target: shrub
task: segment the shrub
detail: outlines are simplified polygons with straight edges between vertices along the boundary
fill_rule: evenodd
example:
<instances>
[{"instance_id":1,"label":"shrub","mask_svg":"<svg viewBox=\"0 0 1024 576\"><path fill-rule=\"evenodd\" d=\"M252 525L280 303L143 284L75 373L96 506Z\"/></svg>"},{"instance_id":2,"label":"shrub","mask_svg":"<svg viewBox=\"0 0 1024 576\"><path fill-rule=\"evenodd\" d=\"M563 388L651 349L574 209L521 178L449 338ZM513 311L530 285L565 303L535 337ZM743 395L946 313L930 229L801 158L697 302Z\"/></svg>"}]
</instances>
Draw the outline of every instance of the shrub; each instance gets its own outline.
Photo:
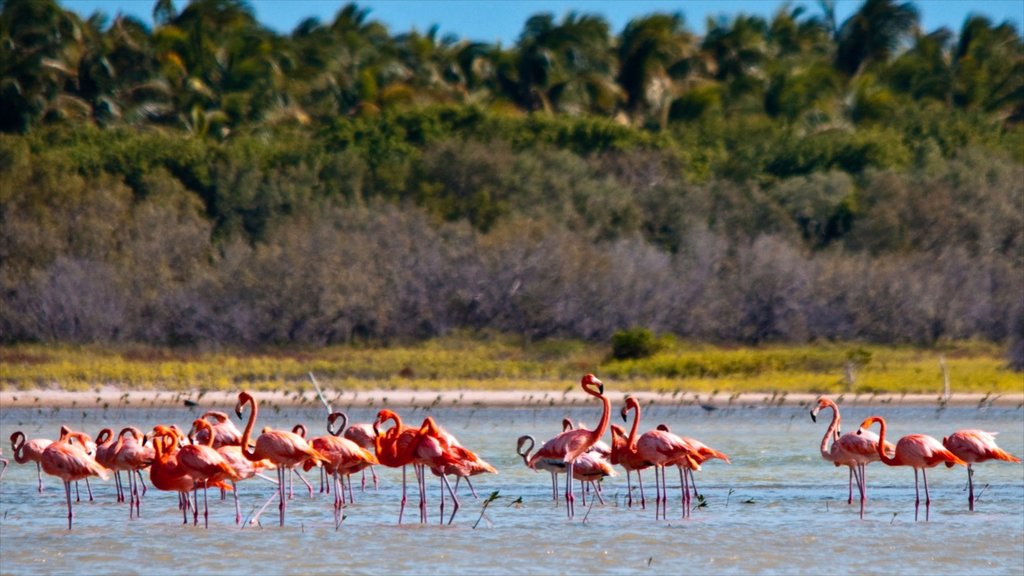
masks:
<instances>
[{"instance_id":1,"label":"shrub","mask_svg":"<svg viewBox=\"0 0 1024 576\"><path fill-rule=\"evenodd\" d=\"M638 327L616 332L612 337L612 357L617 360L638 359L653 356L660 348L660 344L653 333L645 328Z\"/></svg>"}]
</instances>

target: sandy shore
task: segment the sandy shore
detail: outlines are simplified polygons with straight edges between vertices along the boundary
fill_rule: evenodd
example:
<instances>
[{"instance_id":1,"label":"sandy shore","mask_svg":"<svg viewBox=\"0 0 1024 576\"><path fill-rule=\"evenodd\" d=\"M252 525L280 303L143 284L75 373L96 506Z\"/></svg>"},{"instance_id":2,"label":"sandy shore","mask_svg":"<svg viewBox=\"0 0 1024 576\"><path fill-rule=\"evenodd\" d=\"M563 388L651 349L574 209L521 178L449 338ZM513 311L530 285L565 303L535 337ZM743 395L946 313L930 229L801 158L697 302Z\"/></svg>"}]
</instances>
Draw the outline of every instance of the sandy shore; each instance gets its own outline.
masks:
<instances>
[{"instance_id":1,"label":"sandy shore","mask_svg":"<svg viewBox=\"0 0 1024 576\"><path fill-rule=\"evenodd\" d=\"M340 392L328 389L324 391L326 399L334 408L363 407L509 407L586 405L594 400L582 392L518 390L504 391L467 390L461 391L397 390L365 390ZM76 392L44 389L0 391L0 409L20 407L119 407L160 408L194 406L229 410L237 401L237 392L184 392L174 391L128 390L108 387L98 390ZM674 394L630 391L645 404L670 405L701 405L707 409L741 406L789 405L794 406L809 405L819 395L806 393L773 394L769 393L725 394ZM849 406L939 406L943 400L937 395L887 394L837 394L832 396L836 401ZM953 394L945 405L973 407L994 406L1024 408L1024 394L989 395L981 394ZM263 404L285 406L321 405L316 392L286 394L279 392L255 392L254 396ZM614 405L620 405L626 393L610 391L606 394Z\"/></svg>"}]
</instances>

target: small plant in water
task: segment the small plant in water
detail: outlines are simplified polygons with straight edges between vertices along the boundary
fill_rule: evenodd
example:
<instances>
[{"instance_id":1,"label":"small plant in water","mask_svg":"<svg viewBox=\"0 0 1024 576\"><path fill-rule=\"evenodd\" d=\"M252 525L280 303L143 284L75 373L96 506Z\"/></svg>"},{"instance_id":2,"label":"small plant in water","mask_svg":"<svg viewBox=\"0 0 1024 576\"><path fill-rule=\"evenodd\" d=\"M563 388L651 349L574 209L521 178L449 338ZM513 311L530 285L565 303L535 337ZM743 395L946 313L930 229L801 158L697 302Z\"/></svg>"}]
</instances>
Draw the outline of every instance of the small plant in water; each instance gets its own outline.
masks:
<instances>
[{"instance_id":1,"label":"small plant in water","mask_svg":"<svg viewBox=\"0 0 1024 576\"><path fill-rule=\"evenodd\" d=\"M708 502L703 494L699 494L697 497L697 502L696 509L708 508Z\"/></svg>"},{"instance_id":2,"label":"small plant in water","mask_svg":"<svg viewBox=\"0 0 1024 576\"><path fill-rule=\"evenodd\" d=\"M499 491L494 491L483 501L480 515L477 521L473 524L473 529L476 529L481 520L485 517L488 505L500 498ZM488 522L490 525L490 521L488 518ZM521 502L521 497L519 499Z\"/></svg>"}]
</instances>

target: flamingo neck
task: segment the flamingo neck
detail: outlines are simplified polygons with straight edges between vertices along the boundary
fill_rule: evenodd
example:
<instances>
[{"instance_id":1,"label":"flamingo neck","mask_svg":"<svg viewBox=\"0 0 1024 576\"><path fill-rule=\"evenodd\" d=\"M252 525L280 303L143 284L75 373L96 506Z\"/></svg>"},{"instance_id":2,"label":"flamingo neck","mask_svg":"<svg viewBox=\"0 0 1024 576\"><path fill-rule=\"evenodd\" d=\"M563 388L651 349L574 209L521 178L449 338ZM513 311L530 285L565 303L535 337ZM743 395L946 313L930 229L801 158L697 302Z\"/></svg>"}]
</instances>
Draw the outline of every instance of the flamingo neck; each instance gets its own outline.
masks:
<instances>
[{"instance_id":1,"label":"flamingo neck","mask_svg":"<svg viewBox=\"0 0 1024 576\"><path fill-rule=\"evenodd\" d=\"M28 458L24 454L24 447L26 443L26 437L22 434L18 435L20 441L16 443L12 441L12 448L15 461L19 464L24 464L28 462Z\"/></svg>"},{"instance_id":2,"label":"flamingo neck","mask_svg":"<svg viewBox=\"0 0 1024 576\"><path fill-rule=\"evenodd\" d=\"M830 461L833 460L829 445L829 440L834 437L834 433L838 428L840 424L841 418L838 408L834 403L830 402L828 406L832 409L833 413L831 422L821 442L820 451L823 458Z\"/></svg>"},{"instance_id":3,"label":"flamingo neck","mask_svg":"<svg viewBox=\"0 0 1024 576\"><path fill-rule=\"evenodd\" d=\"M885 449L886 422L880 418L878 421L880 425L879 437L877 445L877 448L880 459L884 463L891 466L900 465L899 458L895 455L891 458L886 454Z\"/></svg>"},{"instance_id":4,"label":"flamingo neck","mask_svg":"<svg viewBox=\"0 0 1024 576\"><path fill-rule=\"evenodd\" d=\"M605 396L601 394L593 394L602 400L603 406L602 416L597 425L591 432L590 436L591 440L590 444L592 445L600 440L606 431L610 420L611 406L610 400Z\"/></svg>"},{"instance_id":5,"label":"flamingo neck","mask_svg":"<svg viewBox=\"0 0 1024 576\"><path fill-rule=\"evenodd\" d=\"M639 403L630 405L634 413L634 418L626 444L627 448L631 451L636 451L637 435L640 418L640 408Z\"/></svg>"},{"instance_id":6,"label":"flamingo neck","mask_svg":"<svg viewBox=\"0 0 1024 576\"><path fill-rule=\"evenodd\" d=\"M251 453L249 449L249 442L251 437L251 433L258 413L258 407L254 398L250 396L245 401L251 405L251 411L249 419L243 432L240 446L243 456L247 459L254 462L261 460L255 456L255 448ZM213 435L211 429L211 439Z\"/></svg>"},{"instance_id":7,"label":"flamingo neck","mask_svg":"<svg viewBox=\"0 0 1024 576\"><path fill-rule=\"evenodd\" d=\"M208 447L213 448L215 432L212 426L209 422L204 419L199 419L196 421L197 427L197 437L199 429L206 429L208 432L208 438L205 445Z\"/></svg>"}]
</instances>

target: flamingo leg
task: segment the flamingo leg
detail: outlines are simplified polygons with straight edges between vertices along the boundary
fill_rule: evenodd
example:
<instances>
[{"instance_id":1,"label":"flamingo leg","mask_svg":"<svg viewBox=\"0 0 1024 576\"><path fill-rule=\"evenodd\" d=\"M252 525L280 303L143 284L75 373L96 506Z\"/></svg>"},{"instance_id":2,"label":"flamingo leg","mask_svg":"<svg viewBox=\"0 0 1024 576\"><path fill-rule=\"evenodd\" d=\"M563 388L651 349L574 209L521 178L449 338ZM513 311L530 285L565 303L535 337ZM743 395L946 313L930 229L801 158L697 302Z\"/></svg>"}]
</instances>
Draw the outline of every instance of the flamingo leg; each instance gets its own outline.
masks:
<instances>
[{"instance_id":1,"label":"flamingo leg","mask_svg":"<svg viewBox=\"0 0 1024 576\"><path fill-rule=\"evenodd\" d=\"M73 510L71 501L70 490L70 481L65 481L64 483L65 485L66 497L68 508L68 529L71 530L72 528L73 514Z\"/></svg>"},{"instance_id":2,"label":"flamingo leg","mask_svg":"<svg viewBox=\"0 0 1024 576\"><path fill-rule=\"evenodd\" d=\"M915 501L915 521L918 521L918 512L920 500L919 495L919 490L918 469L914 467L915 477L915 494L916 498Z\"/></svg>"},{"instance_id":3,"label":"flamingo leg","mask_svg":"<svg viewBox=\"0 0 1024 576\"><path fill-rule=\"evenodd\" d=\"M124 501L121 480L120 471L116 469L115 474L116 500L116 502L120 502Z\"/></svg>"},{"instance_id":4,"label":"flamingo leg","mask_svg":"<svg viewBox=\"0 0 1024 576\"><path fill-rule=\"evenodd\" d=\"M969 495L969 511L974 511L974 504L975 502L973 486L973 469L971 464L968 464Z\"/></svg>"},{"instance_id":5,"label":"flamingo leg","mask_svg":"<svg viewBox=\"0 0 1024 576\"><path fill-rule=\"evenodd\" d=\"M448 522L449 526L451 524L457 511L460 509L460 503L454 490L445 475L441 474L442 485L448 490L453 502L453 507L451 515ZM443 498L443 491L442 493L442 500ZM442 520L443 522L443 515Z\"/></svg>"},{"instance_id":6,"label":"flamingo leg","mask_svg":"<svg viewBox=\"0 0 1024 576\"><path fill-rule=\"evenodd\" d=\"M627 507L632 508L632 496L631 475L631 471L627 469L626 473L627 477Z\"/></svg>"},{"instance_id":7,"label":"flamingo leg","mask_svg":"<svg viewBox=\"0 0 1024 576\"><path fill-rule=\"evenodd\" d=\"M926 469L921 470L926 497L926 522L929 521L930 501L929 491L928 486L927 480Z\"/></svg>"},{"instance_id":8,"label":"flamingo leg","mask_svg":"<svg viewBox=\"0 0 1024 576\"><path fill-rule=\"evenodd\" d=\"M667 472L665 466L661 466L661 479L662 501L662 518L667 520L667 478L666 476Z\"/></svg>"},{"instance_id":9,"label":"flamingo leg","mask_svg":"<svg viewBox=\"0 0 1024 576\"><path fill-rule=\"evenodd\" d=\"M687 474L685 470L682 466L677 466L680 476L681 503L682 513L682 518L687 518L687 499L689 488L686 482L687 478Z\"/></svg>"},{"instance_id":10,"label":"flamingo leg","mask_svg":"<svg viewBox=\"0 0 1024 576\"><path fill-rule=\"evenodd\" d=\"M862 464L858 464L855 471L852 467L857 481L860 498L860 519L863 520L864 516L866 492L865 466Z\"/></svg>"},{"instance_id":11,"label":"flamingo leg","mask_svg":"<svg viewBox=\"0 0 1024 576\"><path fill-rule=\"evenodd\" d=\"M231 481L233 489L232 493L233 493L235 507L236 513L236 525L240 525L241 521L241 516L239 500L237 490L237 486L236 481Z\"/></svg>"},{"instance_id":12,"label":"flamingo leg","mask_svg":"<svg viewBox=\"0 0 1024 576\"><path fill-rule=\"evenodd\" d=\"M279 468L280 481L279 488L280 492L279 513L280 519L279 517L280 526L283 527L285 520L287 496L285 488L285 477L286 473L291 471L291 469L287 469L283 468ZM291 489L290 482L289 483L289 490ZM287 478L291 478L290 473Z\"/></svg>"},{"instance_id":13,"label":"flamingo leg","mask_svg":"<svg viewBox=\"0 0 1024 576\"><path fill-rule=\"evenodd\" d=\"M445 500L444 487L444 474L441 474L440 477L442 481L440 483L440 496L439 521L439 525L444 525L444 504Z\"/></svg>"},{"instance_id":14,"label":"flamingo leg","mask_svg":"<svg viewBox=\"0 0 1024 576\"><path fill-rule=\"evenodd\" d=\"M204 488L204 527L208 530L208 481L204 480L203 484Z\"/></svg>"},{"instance_id":15,"label":"flamingo leg","mask_svg":"<svg viewBox=\"0 0 1024 576\"><path fill-rule=\"evenodd\" d=\"M472 484L469 477L467 476L466 478L468 487L471 491L471 492L475 499L479 500L479 497L475 490L475 489Z\"/></svg>"},{"instance_id":16,"label":"flamingo leg","mask_svg":"<svg viewBox=\"0 0 1024 576\"><path fill-rule=\"evenodd\" d=\"M425 465L419 465L417 466L419 473L419 480L421 503L420 507L421 515L421 523L424 524L428 523L427 502L426 473Z\"/></svg>"},{"instance_id":17,"label":"flamingo leg","mask_svg":"<svg viewBox=\"0 0 1024 576\"><path fill-rule=\"evenodd\" d=\"M354 497L353 493L352 488L351 474L347 474L346 477L347 481L347 485L349 496L349 503L354 505Z\"/></svg>"},{"instance_id":18,"label":"flamingo leg","mask_svg":"<svg viewBox=\"0 0 1024 576\"><path fill-rule=\"evenodd\" d=\"M370 469L375 492L378 491L378 476L375 470L375 466L370 466Z\"/></svg>"},{"instance_id":19,"label":"flamingo leg","mask_svg":"<svg viewBox=\"0 0 1024 576\"><path fill-rule=\"evenodd\" d=\"M398 524L401 525L405 506L407 502L407 498L406 477L407 477L406 466L403 466L402 471L402 494Z\"/></svg>"},{"instance_id":20,"label":"flamingo leg","mask_svg":"<svg viewBox=\"0 0 1024 576\"><path fill-rule=\"evenodd\" d=\"M854 466L850 465L852 466L848 466L849 470L848 495L848 505L851 505L853 501L853 481L855 474L854 470Z\"/></svg>"},{"instance_id":21,"label":"flamingo leg","mask_svg":"<svg viewBox=\"0 0 1024 576\"><path fill-rule=\"evenodd\" d=\"M198 484L194 484L193 489L193 512L194 526L198 526Z\"/></svg>"},{"instance_id":22,"label":"flamingo leg","mask_svg":"<svg viewBox=\"0 0 1024 576\"><path fill-rule=\"evenodd\" d=\"M43 491L43 487L41 475L41 464L38 462L36 462L37 470L37 491L41 494Z\"/></svg>"},{"instance_id":23,"label":"flamingo leg","mask_svg":"<svg viewBox=\"0 0 1024 576\"><path fill-rule=\"evenodd\" d=\"M147 489L141 470L136 469L135 472L138 476L137 481L142 487L142 495L145 496Z\"/></svg>"},{"instance_id":24,"label":"flamingo leg","mask_svg":"<svg viewBox=\"0 0 1024 576\"><path fill-rule=\"evenodd\" d=\"M80 502L80 496L78 483L79 482L75 481L75 488L76 502Z\"/></svg>"},{"instance_id":25,"label":"flamingo leg","mask_svg":"<svg viewBox=\"0 0 1024 576\"><path fill-rule=\"evenodd\" d=\"M91 502L95 501L91 490L91 486L88 477L84 479L86 484L89 500Z\"/></svg>"},{"instance_id":26,"label":"flamingo leg","mask_svg":"<svg viewBox=\"0 0 1024 576\"><path fill-rule=\"evenodd\" d=\"M646 509L646 501L644 493L641 471L638 469L636 472L641 497L640 500L642 509Z\"/></svg>"},{"instance_id":27,"label":"flamingo leg","mask_svg":"<svg viewBox=\"0 0 1024 576\"><path fill-rule=\"evenodd\" d=\"M658 470L658 466L654 466L654 471L656 486L656 522L659 518L660 510L661 495L660 488L660 476Z\"/></svg>"},{"instance_id":28,"label":"flamingo leg","mask_svg":"<svg viewBox=\"0 0 1024 576\"><path fill-rule=\"evenodd\" d=\"M312 500L314 493L313 488L311 483L307 481L298 469L293 469L296 475L306 486L308 490L309 496Z\"/></svg>"},{"instance_id":29,"label":"flamingo leg","mask_svg":"<svg viewBox=\"0 0 1024 576\"><path fill-rule=\"evenodd\" d=\"M292 474L292 470L289 470L288 475L288 482L287 499L293 499L294 495L293 491L294 475Z\"/></svg>"},{"instance_id":30,"label":"flamingo leg","mask_svg":"<svg viewBox=\"0 0 1024 576\"><path fill-rule=\"evenodd\" d=\"M601 491L600 484L597 482L591 482L594 488L594 492L597 497L598 501L603 505L605 504Z\"/></svg>"},{"instance_id":31,"label":"flamingo leg","mask_svg":"<svg viewBox=\"0 0 1024 576\"><path fill-rule=\"evenodd\" d=\"M572 489L574 462L569 461L567 468L567 474L565 494L567 509L567 515L570 519L574 517L574 504L575 498Z\"/></svg>"},{"instance_id":32,"label":"flamingo leg","mask_svg":"<svg viewBox=\"0 0 1024 576\"><path fill-rule=\"evenodd\" d=\"M131 489L132 484L134 479L130 470L128 474L128 485L129 519L132 519L134 516L134 496Z\"/></svg>"},{"instance_id":33,"label":"flamingo leg","mask_svg":"<svg viewBox=\"0 0 1024 576\"><path fill-rule=\"evenodd\" d=\"M257 511L255 515L250 519L249 524L252 525L257 523L260 516L267 507L275 500L280 498L280 487L275 488L275 492L267 500Z\"/></svg>"},{"instance_id":34,"label":"flamingo leg","mask_svg":"<svg viewBox=\"0 0 1024 576\"><path fill-rule=\"evenodd\" d=\"M552 487L552 491L553 499L557 505L558 501L557 480L557 473L551 470Z\"/></svg>"},{"instance_id":35,"label":"flamingo leg","mask_svg":"<svg viewBox=\"0 0 1024 576\"><path fill-rule=\"evenodd\" d=\"M689 480L692 491L693 496L699 498L699 493L698 493L695 481L694 470L687 468Z\"/></svg>"}]
</instances>

